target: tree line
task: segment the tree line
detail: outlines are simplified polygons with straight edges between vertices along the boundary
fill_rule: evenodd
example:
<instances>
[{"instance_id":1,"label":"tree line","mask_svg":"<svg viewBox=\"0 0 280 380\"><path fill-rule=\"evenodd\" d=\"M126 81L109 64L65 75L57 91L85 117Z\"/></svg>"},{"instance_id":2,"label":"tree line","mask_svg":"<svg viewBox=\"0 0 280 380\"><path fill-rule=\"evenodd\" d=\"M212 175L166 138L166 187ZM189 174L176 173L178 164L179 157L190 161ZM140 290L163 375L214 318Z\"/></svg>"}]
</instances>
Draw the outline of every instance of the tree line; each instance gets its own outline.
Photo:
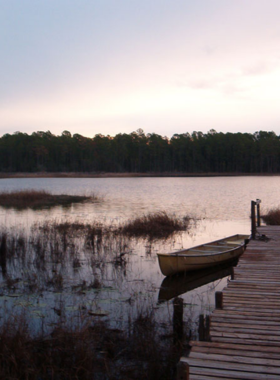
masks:
<instances>
[{"instance_id":1,"label":"tree line","mask_svg":"<svg viewBox=\"0 0 280 380\"><path fill-rule=\"evenodd\" d=\"M59 136L53 134L49 131L45 132L39 131L29 135L25 133L4 134L0 139L0 172L73 172L158 173L280 173L280 137L273 132L260 131L253 134L247 133L224 133L211 130L207 133L198 132L178 134L174 134L171 138L164 137L154 133L146 134L140 129L129 134L118 134L114 137L98 134L91 138L65 131Z\"/></svg>"}]
</instances>

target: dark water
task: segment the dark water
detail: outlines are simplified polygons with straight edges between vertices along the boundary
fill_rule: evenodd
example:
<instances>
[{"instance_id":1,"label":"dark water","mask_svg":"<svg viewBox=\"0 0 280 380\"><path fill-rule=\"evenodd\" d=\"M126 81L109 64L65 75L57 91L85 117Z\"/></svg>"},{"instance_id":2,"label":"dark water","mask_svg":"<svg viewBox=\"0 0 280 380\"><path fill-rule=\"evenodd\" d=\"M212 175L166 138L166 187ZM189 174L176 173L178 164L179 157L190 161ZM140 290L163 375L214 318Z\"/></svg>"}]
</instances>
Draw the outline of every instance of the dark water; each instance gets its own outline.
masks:
<instances>
[{"instance_id":1,"label":"dark water","mask_svg":"<svg viewBox=\"0 0 280 380\"><path fill-rule=\"evenodd\" d=\"M124 328L129 320L140 313L152 312L158 321L164 325L172 324L172 285L175 290L174 296L185 286L187 290L182 296L184 300L184 319L195 332L199 314L208 314L214 307L214 293L225 286L229 277L227 271L214 275L213 280L208 275L209 283L204 283L205 276L194 280L192 284L165 284L157 262L156 251L166 252L187 247L238 233L250 233L250 201L258 198L262 199L262 207L278 206L280 177L215 177L211 178L135 178L79 179L0 179L0 191L24 189L44 189L53 193L82 194L94 194L100 197L100 202L77 204L67 208L57 207L50 210L26 211L7 210L0 208L1 229L17 235L32 236L30 229L34 223L42 223L48 221L98 221L106 225L117 225L128 219L150 212L165 211L180 217L190 215L198 219L186 233L177 235L166 241L128 240L121 238L108 240L98 254L94 254L81 243L76 242L79 248L72 252L69 248L62 261L47 255L39 263L29 248L23 260L16 256L8 262L6 275L2 270L0 297L2 319L13 313L23 313L31 320L35 330L51 327L63 318L74 323L85 314L104 319L114 326ZM125 262L116 262L115 257L125 249ZM163 302L161 284L169 292L168 301Z\"/></svg>"}]
</instances>

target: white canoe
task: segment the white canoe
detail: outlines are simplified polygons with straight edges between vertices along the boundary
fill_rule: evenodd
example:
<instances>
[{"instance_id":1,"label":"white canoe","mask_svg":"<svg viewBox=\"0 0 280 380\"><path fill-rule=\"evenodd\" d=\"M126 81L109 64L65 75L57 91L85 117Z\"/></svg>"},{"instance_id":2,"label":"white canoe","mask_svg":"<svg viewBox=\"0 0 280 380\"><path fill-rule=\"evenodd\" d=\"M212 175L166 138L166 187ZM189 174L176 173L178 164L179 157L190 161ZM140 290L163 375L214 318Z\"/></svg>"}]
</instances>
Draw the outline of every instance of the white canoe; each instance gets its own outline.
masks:
<instances>
[{"instance_id":1,"label":"white canoe","mask_svg":"<svg viewBox=\"0 0 280 380\"><path fill-rule=\"evenodd\" d=\"M160 269L165 276L167 276L182 272L197 270L216 266L222 263L229 262L239 257L244 251L249 239L248 235L238 234L205 244L171 253L157 253L159 262Z\"/></svg>"}]
</instances>

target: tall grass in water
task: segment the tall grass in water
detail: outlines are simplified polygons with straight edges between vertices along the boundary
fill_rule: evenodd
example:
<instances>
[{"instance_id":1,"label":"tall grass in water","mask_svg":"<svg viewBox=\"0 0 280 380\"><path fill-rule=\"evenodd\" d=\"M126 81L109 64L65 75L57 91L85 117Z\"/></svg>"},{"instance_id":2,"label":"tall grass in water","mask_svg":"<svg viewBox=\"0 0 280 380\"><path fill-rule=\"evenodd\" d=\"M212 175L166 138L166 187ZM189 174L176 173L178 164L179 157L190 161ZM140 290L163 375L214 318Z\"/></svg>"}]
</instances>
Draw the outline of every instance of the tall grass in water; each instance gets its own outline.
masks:
<instances>
[{"instance_id":1,"label":"tall grass in water","mask_svg":"<svg viewBox=\"0 0 280 380\"><path fill-rule=\"evenodd\" d=\"M23 190L11 192L0 192L0 206L7 208L13 208L22 209L31 208L52 207L58 205L69 205L67 204L82 202L86 200L97 200L97 197L93 195L90 196L68 195L63 194L57 195L52 194L43 190L36 190L31 189L27 190Z\"/></svg>"},{"instance_id":2,"label":"tall grass in water","mask_svg":"<svg viewBox=\"0 0 280 380\"><path fill-rule=\"evenodd\" d=\"M25 294L41 290L54 291L61 291L71 278L71 284L76 285L83 275L91 278L90 282L94 282L99 272L104 268L125 266L129 262L130 242L128 237L115 232L109 227L103 226L98 222L92 223L72 222L68 221L63 222L49 221L43 223L33 224L30 233L14 230L0 232L0 267L3 280L10 284L14 279L19 278L17 289Z\"/></svg>"},{"instance_id":3,"label":"tall grass in water","mask_svg":"<svg viewBox=\"0 0 280 380\"><path fill-rule=\"evenodd\" d=\"M49 221L39 224L34 224L29 235L19 231L0 232L0 266L3 276L9 282L20 277L21 291L29 293L36 289L61 290L67 283L64 278L71 278L72 284L85 272L88 276L90 270L93 276L92 281L106 268L124 268L130 264L130 254L136 241L130 237L148 238L150 242L154 239L167 238L177 231L187 229L188 219L179 220L178 218L168 216L166 213L157 213L144 216L128 222L123 226L104 226L98 222L86 223L68 220L63 222Z\"/></svg>"},{"instance_id":4,"label":"tall grass in water","mask_svg":"<svg viewBox=\"0 0 280 380\"><path fill-rule=\"evenodd\" d=\"M114 280L113 285L117 288L118 272L125 277L130 268L130 245L134 240L131 236L163 238L175 231L187 228L188 219L181 221L174 218L166 218L165 213L141 218L145 225L144 232L139 233L139 222L133 221L138 228L126 231L118 226L105 226L98 223L84 223L72 221L57 222L51 221L34 225L29 235L4 231L0 237L0 264L2 271L2 292L10 291L20 301L20 294L28 295L31 299L37 293L36 305L24 305L24 314L13 317L10 311L2 316L0 330L0 379L59 380L71 379L112 380L156 379L170 380L174 378L174 369L181 353L173 345L173 338L168 325L164 334L162 325L155 320L152 307L146 313L144 308L137 308L144 298L137 298L130 281L126 282L131 290L129 299L122 300L117 304L121 312L124 304L130 306L124 308L129 314L122 313L122 318L131 319L128 329L122 331L110 328L108 324L100 322L98 299L103 287L108 289L108 279ZM45 306L41 305L40 298L47 292L57 293L55 301ZM31 318L32 314L41 310L42 314L36 314L42 324L42 328L35 329ZM168 232L162 233L165 219L169 224ZM89 278L83 275L83 270L91 272ZM109 266L117 275L110 275ZM113 303L116 297L110 295ZM69 299L74 295L72 304ZM117 326L123 325L121 320ZM86 299L91 299L87 305ZM135 307L139 312L134 313ZM89 296L85 294L88 290Z\"/></svg>"},{"instance_id":5,"label":"tall grass in water","mask_svg":"<svg viewBox=\"0 0 280 380\"><path fill-rule=\"evenodd\" d=\"M163 211L164 212L150 213L142 216L129 221L122 226L121 231L123 233L132 236L140 237L157 238L164 238L168 237L174 233L174 232L185 231L189 225L190 218L188 217L181 219L174 216L170 215Z\"/></svg>"},{"instance_id":6,"label":"tall grass in water","mask_svg":"<svg viewBox=\"0 0 280 380\"><path fill-rule=\"evenodd\" d=\"M269 225L280 225L280 207L276 207L278 208L275 208L268 210L266 214L261 216L261 217L266 224Z\"/></svg>"}]
</instances>

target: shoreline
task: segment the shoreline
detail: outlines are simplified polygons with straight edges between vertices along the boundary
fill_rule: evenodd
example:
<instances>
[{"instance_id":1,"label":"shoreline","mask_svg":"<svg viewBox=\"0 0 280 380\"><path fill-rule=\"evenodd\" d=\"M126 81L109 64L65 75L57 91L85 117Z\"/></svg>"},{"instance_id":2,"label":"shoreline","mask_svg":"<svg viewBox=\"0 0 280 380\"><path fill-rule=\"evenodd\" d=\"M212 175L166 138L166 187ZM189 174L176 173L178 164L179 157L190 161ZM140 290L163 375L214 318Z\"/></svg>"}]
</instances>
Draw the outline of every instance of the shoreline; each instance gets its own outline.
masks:
<instances>
[{"instance_id":1,"label":"shoreline","mask_svg":"<svg viewBox=\"0 0 280 380\"><path fill-rule=\"evenodd\" d=\"M226 177L249 176L279 176L280 173L172 173L168 172L160 173L118 173L102 172L98 173L90 172L33 172L35 173L27 172L10 172L8 173L0 173L0 179L11 178L130 178L153 177L168 177L172 178L187 177Z\"/></svg>"}]
</instances>

